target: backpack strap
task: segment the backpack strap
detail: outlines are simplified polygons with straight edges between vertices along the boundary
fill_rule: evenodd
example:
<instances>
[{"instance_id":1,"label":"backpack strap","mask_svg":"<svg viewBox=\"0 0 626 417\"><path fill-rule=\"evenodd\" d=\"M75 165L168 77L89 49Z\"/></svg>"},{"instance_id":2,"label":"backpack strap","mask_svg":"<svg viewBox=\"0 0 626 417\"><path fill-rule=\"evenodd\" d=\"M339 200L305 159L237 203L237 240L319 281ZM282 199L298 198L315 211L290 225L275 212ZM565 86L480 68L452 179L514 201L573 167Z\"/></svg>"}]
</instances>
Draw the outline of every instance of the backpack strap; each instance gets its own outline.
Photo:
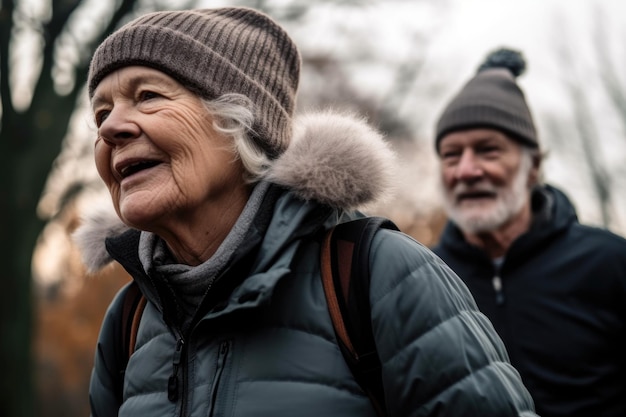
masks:
<instances>
[{"instance_id":1,"label":"backpack strap","mask_svg":"<svg viewBox=\"0 0 626 417\"><path fill-rule=\"evenodd\" d=\"M119 369L118 378L118 382L116 385L118 399L120 404L122 400L124 375L130 357L134 351L136 342L136 338L140 322L147 300L142 293L135 281L131 281L128 286L124 295L122 304L121 329L121 342L118 353L118 365Z\"/></svg>"},{"instance_id":2,"label":"backpack strap","mask_svg":"<svg viewBox=\"0 0 626 417\"><path fill-rule=\"evenodd\" d=\"M378 217L366 217L337 225L326 232L321 252L321 268L323 285L332 321L342 353L356 380L370 399L378 415L382 416L387 415L382 380L382 366L377 352L371 324L371 312L369 300L370 273L369 262L369 255L371 243L376 232L381 228L399 230L395 224L386 218Z\"/></svg>"}]
</instances>

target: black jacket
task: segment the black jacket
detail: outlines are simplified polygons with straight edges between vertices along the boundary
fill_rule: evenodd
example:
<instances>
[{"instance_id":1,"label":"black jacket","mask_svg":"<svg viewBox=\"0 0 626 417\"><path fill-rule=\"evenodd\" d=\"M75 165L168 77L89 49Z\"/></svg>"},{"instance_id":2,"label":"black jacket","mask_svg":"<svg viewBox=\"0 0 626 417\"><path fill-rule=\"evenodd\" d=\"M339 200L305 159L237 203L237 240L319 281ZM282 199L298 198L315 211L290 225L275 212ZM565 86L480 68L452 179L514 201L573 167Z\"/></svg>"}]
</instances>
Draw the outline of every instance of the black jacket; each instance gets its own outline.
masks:
<instances>
[{"instance_id":1,"label":"black jacket","mask_svg":"<svg viewBox=\"0 0 626 417\"><path fill-rule=\"evenodd\" d=\"M474 296L480 309L489 317L505 343L513 365L518 369L535 402L537 413L544 417L613 416L626 416L626 240L605 230L582 225L578 222L574 207L563 193L553 187L543 186L533 193L534 220L531 229L514 242L499 268L478 248L467 243L456 226L449 222L435 251L467 284ZM498 275L502 284L501 293L496 293L492 281Z\"/></svg>"}]
</instances>

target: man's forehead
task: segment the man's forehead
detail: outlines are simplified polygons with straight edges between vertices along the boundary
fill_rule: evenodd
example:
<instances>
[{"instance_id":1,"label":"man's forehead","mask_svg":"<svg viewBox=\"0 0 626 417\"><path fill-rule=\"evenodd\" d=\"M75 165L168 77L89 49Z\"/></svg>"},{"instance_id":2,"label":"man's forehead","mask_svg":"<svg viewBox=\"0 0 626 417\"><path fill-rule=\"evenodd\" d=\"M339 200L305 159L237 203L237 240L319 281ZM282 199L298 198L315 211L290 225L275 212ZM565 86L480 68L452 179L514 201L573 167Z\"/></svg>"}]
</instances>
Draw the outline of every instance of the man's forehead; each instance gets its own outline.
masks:
<instances>
[{"instance_id":1,"label":"man's forehead","mask_svg":"<svg viewBox=\"0 0 626 417\"><path fill-rule=\"evenodd\" d=\"M468 129L452 132L445 136L440 142L440 146L463 145L473 145L488 142L514 142L513 139L504 133L498 130L489 128L475 128L471 129Z\"/></svg>"}]
</instances>

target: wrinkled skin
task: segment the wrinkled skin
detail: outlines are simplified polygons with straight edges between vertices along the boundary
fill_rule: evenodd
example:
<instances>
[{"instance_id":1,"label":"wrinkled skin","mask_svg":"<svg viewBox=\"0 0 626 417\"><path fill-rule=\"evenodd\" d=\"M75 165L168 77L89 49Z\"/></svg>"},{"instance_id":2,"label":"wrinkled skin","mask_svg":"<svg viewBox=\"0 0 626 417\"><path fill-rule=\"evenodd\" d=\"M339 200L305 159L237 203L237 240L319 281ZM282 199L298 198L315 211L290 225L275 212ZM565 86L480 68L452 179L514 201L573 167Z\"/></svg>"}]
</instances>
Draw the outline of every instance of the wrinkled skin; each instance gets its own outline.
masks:
<instances>
[{"instance_id":1,"label":"wrinkled skin","mask_svg":"<svg viewBox=\"0 0 626 417\"><path fill-rule=\"evenodd\" d=\"M509 243L526 230L531 221L530 190L537 182L538 177L539 161L522 148L520 144L499 131L492 129L469 129L453 132L447 135L440 142L439 155L441 163L441 179L446 209L451 220L455 222L470 241L484 247L486 240L498 241L505 250Z\"/></svg>"},{"instance_id":2,"label":"wrinkled skin","mask_svg":"<svg viewBox=\"0 0 626 417\"><path fill-rule=\"evenodd\" d=\"M92 101L92 110L99 133L95 143L95 159L97 170L110 192L113 204L120 218L129 226L158 234L163 238L179 261L191 264L198 264L209 258L227 234L244 207L249 195L249 188L244 181L243 168L232 147L230 138L214 130L211 117L198 96L164 73L147 67L132 66L122 68L108 75L96 88Z\"/></svg>"}]
</instances>

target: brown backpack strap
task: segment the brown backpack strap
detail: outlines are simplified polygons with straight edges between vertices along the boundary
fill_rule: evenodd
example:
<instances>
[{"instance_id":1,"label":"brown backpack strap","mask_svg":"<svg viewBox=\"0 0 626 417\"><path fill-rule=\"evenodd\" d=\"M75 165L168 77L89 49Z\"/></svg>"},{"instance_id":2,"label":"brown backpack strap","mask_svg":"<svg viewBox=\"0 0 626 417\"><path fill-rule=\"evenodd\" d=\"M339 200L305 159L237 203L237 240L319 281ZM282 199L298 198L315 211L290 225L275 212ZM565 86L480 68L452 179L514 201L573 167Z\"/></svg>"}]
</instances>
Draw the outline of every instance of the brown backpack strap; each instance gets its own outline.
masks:
<instances>
[{"instance_id":1,"label":"brown backpack strap","mask_svg":"<svg viewBox=\"0 0 626 417\"><path fill-rule=\"evenodd\" d=\"M139 324L147 301L136 283L132 281L127 288L122 301L121 327L120 344L117 349L118 379L116 385L116 394L121 405L123 391L123 386L124 376L129 359L134 351Z\"/></svg>"},{"instance_id":2,"label":"brown backpack strap","mask_svg":"<svg viewBox=\"0 0 626 417\"><path fill-rule=\"evenodd\" d=\"M128 342L128 359L131 356L135 349L137 335L139 326L147 301L147 300L142 294L138 301L133 315L132 320Z\"/></svg>"},{"instance_id":3,"label":"brown backpack strap","mask_svg":"<svg viewBox=\"0 0 626 417\"><path fill-rule=\"evenodd\" d=\"M133 321L134 323L137 308L143 296L137 284L133 280L128 286L123 298L121 322L122 326L122 341L121 346L124 348L120 350L125 354L123 362L124 368L132 350L128 349L131 344L131 340L136 339L133 335L134 328Z\"/></svg>"},{"instance_id":4,"label":"brown backpack strap","mask_svg":"<svg viewBox=\"0 0 626 417\"><path fill-rule=\"evenodd\" d=\"M340 340L350 352L353 357L357 355L348 334L339 303L339 299L335 290L335 284L333 278L333 269L331 259L331 244L334 228L328 230L323 241L321 256L322 281L333 325ZM347 294L347 288L349 284L351 262L342 262L339 269L344 272L340 274L342 287L346 288L343 294ZM352 259L353 245L342 245L343 249L341 255L341 259Z\"/></svg>"},{"instance_id":5,"label":"brown backpack strap","mask_svg":"<svg viewBox=\"0 0 626 417\"><path fill-rule=\"evenodd\" d=\"M320 265L323 285L332 321L341 351L356 380L370 399L378 415L385 416L386 410L382 377L382 368L376 347L371 324L371 315L369 299L370 272L369 267L370 246L376 232L381 228L398 230L397 226L387 219L380 217L367 217L340 224L327 231L323 241L320 256Z\"/></svg>"}]
</instances>

